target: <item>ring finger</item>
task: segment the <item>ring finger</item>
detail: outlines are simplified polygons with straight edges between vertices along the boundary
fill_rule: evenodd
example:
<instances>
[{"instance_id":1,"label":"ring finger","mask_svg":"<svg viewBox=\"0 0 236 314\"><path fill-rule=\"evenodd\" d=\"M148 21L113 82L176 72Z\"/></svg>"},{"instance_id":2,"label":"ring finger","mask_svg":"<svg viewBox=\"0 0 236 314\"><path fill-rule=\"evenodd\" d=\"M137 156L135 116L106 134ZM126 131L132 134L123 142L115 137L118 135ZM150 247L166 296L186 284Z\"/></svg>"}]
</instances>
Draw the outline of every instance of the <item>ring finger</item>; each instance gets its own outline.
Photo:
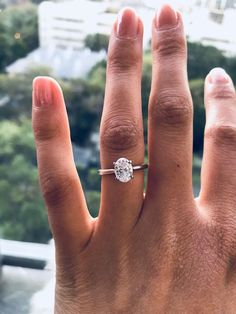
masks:
<instances>
[{"instance_id":1,"label":"ring finger","mask_svg":"<svg viewBox=\"0 0 236 314\"><path fill-rule=\"evenodd\" d=\"M108 53L107 76L105 98L100 130L101 162L101 168L113 168L113 162L122 157L132 160L133 165L143 164L144 156L143 123L142 124L141 93L142 53L142 43L143 29L142 22L133 10L126 8L119 15L117 21L114 25L110 40ZM129 228L135 220L141 208L143 200L143 171L138 171L134 173L134 178L127 183L123 183L117 180L114 175L106 175L102 176L101 198L101 206L99 216L100 225L105 225L107 230L125 229Z\"/></svg>"}]
</instances>

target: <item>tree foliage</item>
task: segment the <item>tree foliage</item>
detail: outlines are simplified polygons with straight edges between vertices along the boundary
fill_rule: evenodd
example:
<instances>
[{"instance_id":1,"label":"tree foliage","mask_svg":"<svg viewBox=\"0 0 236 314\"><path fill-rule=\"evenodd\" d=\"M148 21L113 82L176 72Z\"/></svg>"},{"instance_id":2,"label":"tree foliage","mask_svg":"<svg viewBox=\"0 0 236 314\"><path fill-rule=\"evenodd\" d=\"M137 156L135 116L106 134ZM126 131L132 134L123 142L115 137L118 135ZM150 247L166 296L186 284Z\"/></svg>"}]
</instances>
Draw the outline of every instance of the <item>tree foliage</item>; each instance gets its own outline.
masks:
<instances>
[{"instance_id":1,"label":"tree foliage","mask_svg":"<svg viewBox=\"0 0 236 314\"><path fill-rule=\"evenodd\" d=\"M38 174L36 162L34 143L30 120L23 119L19 122L4 121L0 122L0 210L0 236L10 239L15 239L24 241L41 242L47 242L50 237L50 233L44 204L39 192L38 179Z\"/></svg>"},{"instance_id":2,"label":"tree foliage","mask_svg":"<svg viewBox=\"0 0 236 314\"><path fill-rule=\"evenodd\" d=\"M223 67L223 68L227 66L227 59L217 48L210 46L205 46L200 43L196 43L188 42L188 76L190 80L193 79L199 78L203 79L208 73L211 69L217 66L218 67Z\"/></svg>"},{"instance_id":3,"label":"tree foliage","mask_svg":"<svg viewBox=\"0 0 236 314\"><path fill-rule=\"evenodd\" d=\"M103 101L104 89L104 85L101 89L100 87L90 83L90 81L78 80L75 79L61 85L64 86L64 93L67 106L67 110L69 117L71 133L71 137L72 141L81 146L85 146L89 141L90 136L93 131L97 130L102 109Z\"/></svg>"},{"instance_id":4,"label":"tree foliage","mask_svg":"<svg viewBox=\"0 0 236 314\"><path fill-rule=\"evenodd\" d=\"M104 91L104 86L98 86L89 80L84 80L76 79L65 81L57 79L63 90L70 122L71 134L72 140L77 144L84 146L88 143L91 133L97 129L102 108ZM4 74L0 74L0 100L6 98L6 103L0 107L0 121L6 119L15 120L19 120L22 116L31 117L32 96L32 81L35 76L40 75L50 75L50 70L46 68L39 68L23 74L10 75Z\"/></svg>"},{"instance_id":5,"label":"tree foliage","mask_svg":"<svg viewBox=\"0 0 236 314\"><path fill-rule=\"evenodd\" d=\"M108 36L104 34L97 33L95 34L91 34L87 35L84 41L85 47L89 48L91 51L98 52L102 50L108 51L109 36Z\"/></svg>"},{"instance_id":6,"label":"tree foliage","mask_svg":"<svg viewBox=\"0 0 236 314\"><path fill-rule=\"evenodd\" d=\"M29 52L39 46L38 30L37 6L28 3L23 5L17 6L11 6L7 8L0 12L0 71L4 71L5 67L14 61L25 56Z\"/></svg>"},{"instance_id":7,"label":"tree foliage","mask_svg":"<svg viewBox=\"0 0 236 314\"><path fill-rule=\"evenodd\" d=\"M31 117L32 92L32 81L35 76L40 75L50 75L50 69L44 67L40 67L27 71L29 72L14 75L0 74L0 101L5 98L7 100L0 107L0 121L5 119L16 120L20 119L23 115L29 118Z\"/></svg>"},{"instance_id":8,"label":"tree foliage","mask_svg":"<svg viewBox=\"0 0 236 314\"><path fill-rule=\"evenodd\" d=\"M203 142L205 123L205 116L204 95L204 81L205 80L201 79L190 80L190 88L193 100L194 105L194 109L193 130L193 148L194 152L202 152L203 148Z\"/></svg>"}]
</instances>

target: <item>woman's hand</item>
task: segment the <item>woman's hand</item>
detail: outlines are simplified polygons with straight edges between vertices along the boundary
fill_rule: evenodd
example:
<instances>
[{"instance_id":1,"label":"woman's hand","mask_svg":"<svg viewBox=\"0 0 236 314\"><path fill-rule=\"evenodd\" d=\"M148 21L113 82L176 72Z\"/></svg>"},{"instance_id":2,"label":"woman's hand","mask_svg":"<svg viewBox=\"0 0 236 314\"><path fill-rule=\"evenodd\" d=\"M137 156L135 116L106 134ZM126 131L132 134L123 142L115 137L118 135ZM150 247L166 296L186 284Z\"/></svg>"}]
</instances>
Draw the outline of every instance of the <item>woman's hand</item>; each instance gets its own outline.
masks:
<instances>
[{"instance_id":1,"label":"woman's hand","mask_svg":"<svg viewBox=\"0 0 236 314\"><path fill-rule=\"evenodd\" d=\"M102 176L100 216L95 219L91 218L73 160L68 121L62 91L55 80L45 77L37 77L33 83L33 125L36 142L41 188L48 210L49 218L56 245L56 297L55 310L56 314L91 313L236 313L236 96L231 78L221 69L213 69L206 78L205 89L205 100L207 117L200 197L194 200L192 189L193 106L188 84L186 67L187 55L182 16L165 4L153 21L152 36L153 72L149 106L148 137L148 154L149 164L146 196L143 195L144 183L144 171L135 171L133 180L127 183L121 183L112 175ZM132 160L135 166L144 162L144 146L141 103L142 46L143 24L131 9L125 9L113 27L110 41L108 58L106 92L100 132L101 168L111 168L113 162L122 156Z\"/></svg>"}]
</instances>

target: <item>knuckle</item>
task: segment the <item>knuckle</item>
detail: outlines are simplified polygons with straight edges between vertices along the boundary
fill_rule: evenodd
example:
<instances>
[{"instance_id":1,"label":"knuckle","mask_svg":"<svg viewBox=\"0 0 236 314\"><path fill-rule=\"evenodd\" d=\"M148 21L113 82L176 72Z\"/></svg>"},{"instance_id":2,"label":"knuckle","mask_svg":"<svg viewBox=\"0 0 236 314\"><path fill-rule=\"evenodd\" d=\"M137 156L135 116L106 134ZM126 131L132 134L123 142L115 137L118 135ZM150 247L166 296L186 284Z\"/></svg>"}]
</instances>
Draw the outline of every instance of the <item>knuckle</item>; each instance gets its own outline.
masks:
<instances>
[{"instance_id":1,"label":"knuckle","mask_svg":"<svg viewBox=\"0 0 236 314\"><path fill-rule=\"evenodd\" d=\"M47 123L45 120L45 123L42 123L42 121L39 123L34 123L33 127L34 131L34 135L36 140L38 143L50 141L50 140L59 136L60 136L61 131L60 129L60 125L57 123L56 122L52 124L53 123Z\"/></svg>"},{"instance_id":2,"label":"knuckle","mask_svg":"<svg viewBox=\"0 0 236 314\"><path fill-rule=\"evenodd\" d=\"M108 72L113 72L117 73L121 72L127 72L130 70L136 69L141 63L141 53L129 45L124 45L123 43L122 47L120 47L116 49L112 49L108 54Z\"/></svg>"},{"instance_id":3,"label":"knuckle","mask_svg":"<svg viewBox=\"0 0 236 314\"><path fill-rule=\"evenodd\" d=\"M143 136L142 129L137 122L130 120L125 120L119 119L114 120L110 119L103 123L103 127L101 133L101 144L106 150L111 151L123 151L131 149L135 147L140 143L140 139Z\"/></svg>"},{"instance_id":4,"label":"knuckle","mask_svg":"<svg viewBox=\"0 0 236 314\"><path fill-rule=\"evenodd\" d=\"M191 121L193 112L191 100L188 97L176 95L159 95L156 100L152 101L151 102L149 110L150 110L150 118L160 123L170 125L183 125L187 124Z\"/></svg>"},{"instance_id":5,"label":"knuckle","mask_svg":"<svg viewBox=\"0 0 236 314\"><path fill-rule=\"evenodd\" d=\"M49 208L59 207L68 201L68 197L73 194L74 190L77 185L77 180L74 176L70 176L67 174L57 173L59 174L52 174L48 173L48 174L42 176L40 182L41 187L42 195L46 203Z\"/></svg>"},{"instance_id":6,"label":"knuckle","mask_svg":"<svg viewBox=\"0 0 236 314\"><path fill-rule=\"evenodd\" d=\"M153 48L154 53L157 53L158 56L162 58L173 56L176 57L176 55L186 56L186 46L184 38L180 35L174 36L174 34L173 34L171 35L170 35L165 38L161 38L161 39Z\"/></svg>"},{"instance_id":7,"label":"knuckle","mask_svg":"<svg viewBox=\"0 0 236 314\"><path fill-rule=\"evenodd\" d=\"M219 144L229 145L234 146L236 143L236 126L228 125L213 125L209 127L208 127L205 132L205 138L210 139L211 139Z\"/></svg>"}]
</instances>

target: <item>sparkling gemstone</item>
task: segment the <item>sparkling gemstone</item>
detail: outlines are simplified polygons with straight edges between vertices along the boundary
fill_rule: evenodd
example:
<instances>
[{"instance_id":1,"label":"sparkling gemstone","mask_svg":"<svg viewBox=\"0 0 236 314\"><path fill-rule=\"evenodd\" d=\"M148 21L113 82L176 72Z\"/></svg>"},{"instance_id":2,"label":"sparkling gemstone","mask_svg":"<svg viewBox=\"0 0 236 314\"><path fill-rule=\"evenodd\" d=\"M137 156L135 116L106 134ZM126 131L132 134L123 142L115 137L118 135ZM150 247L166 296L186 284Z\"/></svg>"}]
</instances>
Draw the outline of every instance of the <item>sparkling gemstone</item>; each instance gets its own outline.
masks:
<instances>
[{"instance_id":1,"label":"sparkling gemstone","mask_svg":"<svg viewBox=\"0 0 236 314\"><path fill-rule=\"evenodd\" d=\"M114 167L116 179L117 179L121 182L125 182L123 183L130 181L133 177L133 171L132 162L125 158L120 158L114 163Z\"/></svg>"}]
</instances>

